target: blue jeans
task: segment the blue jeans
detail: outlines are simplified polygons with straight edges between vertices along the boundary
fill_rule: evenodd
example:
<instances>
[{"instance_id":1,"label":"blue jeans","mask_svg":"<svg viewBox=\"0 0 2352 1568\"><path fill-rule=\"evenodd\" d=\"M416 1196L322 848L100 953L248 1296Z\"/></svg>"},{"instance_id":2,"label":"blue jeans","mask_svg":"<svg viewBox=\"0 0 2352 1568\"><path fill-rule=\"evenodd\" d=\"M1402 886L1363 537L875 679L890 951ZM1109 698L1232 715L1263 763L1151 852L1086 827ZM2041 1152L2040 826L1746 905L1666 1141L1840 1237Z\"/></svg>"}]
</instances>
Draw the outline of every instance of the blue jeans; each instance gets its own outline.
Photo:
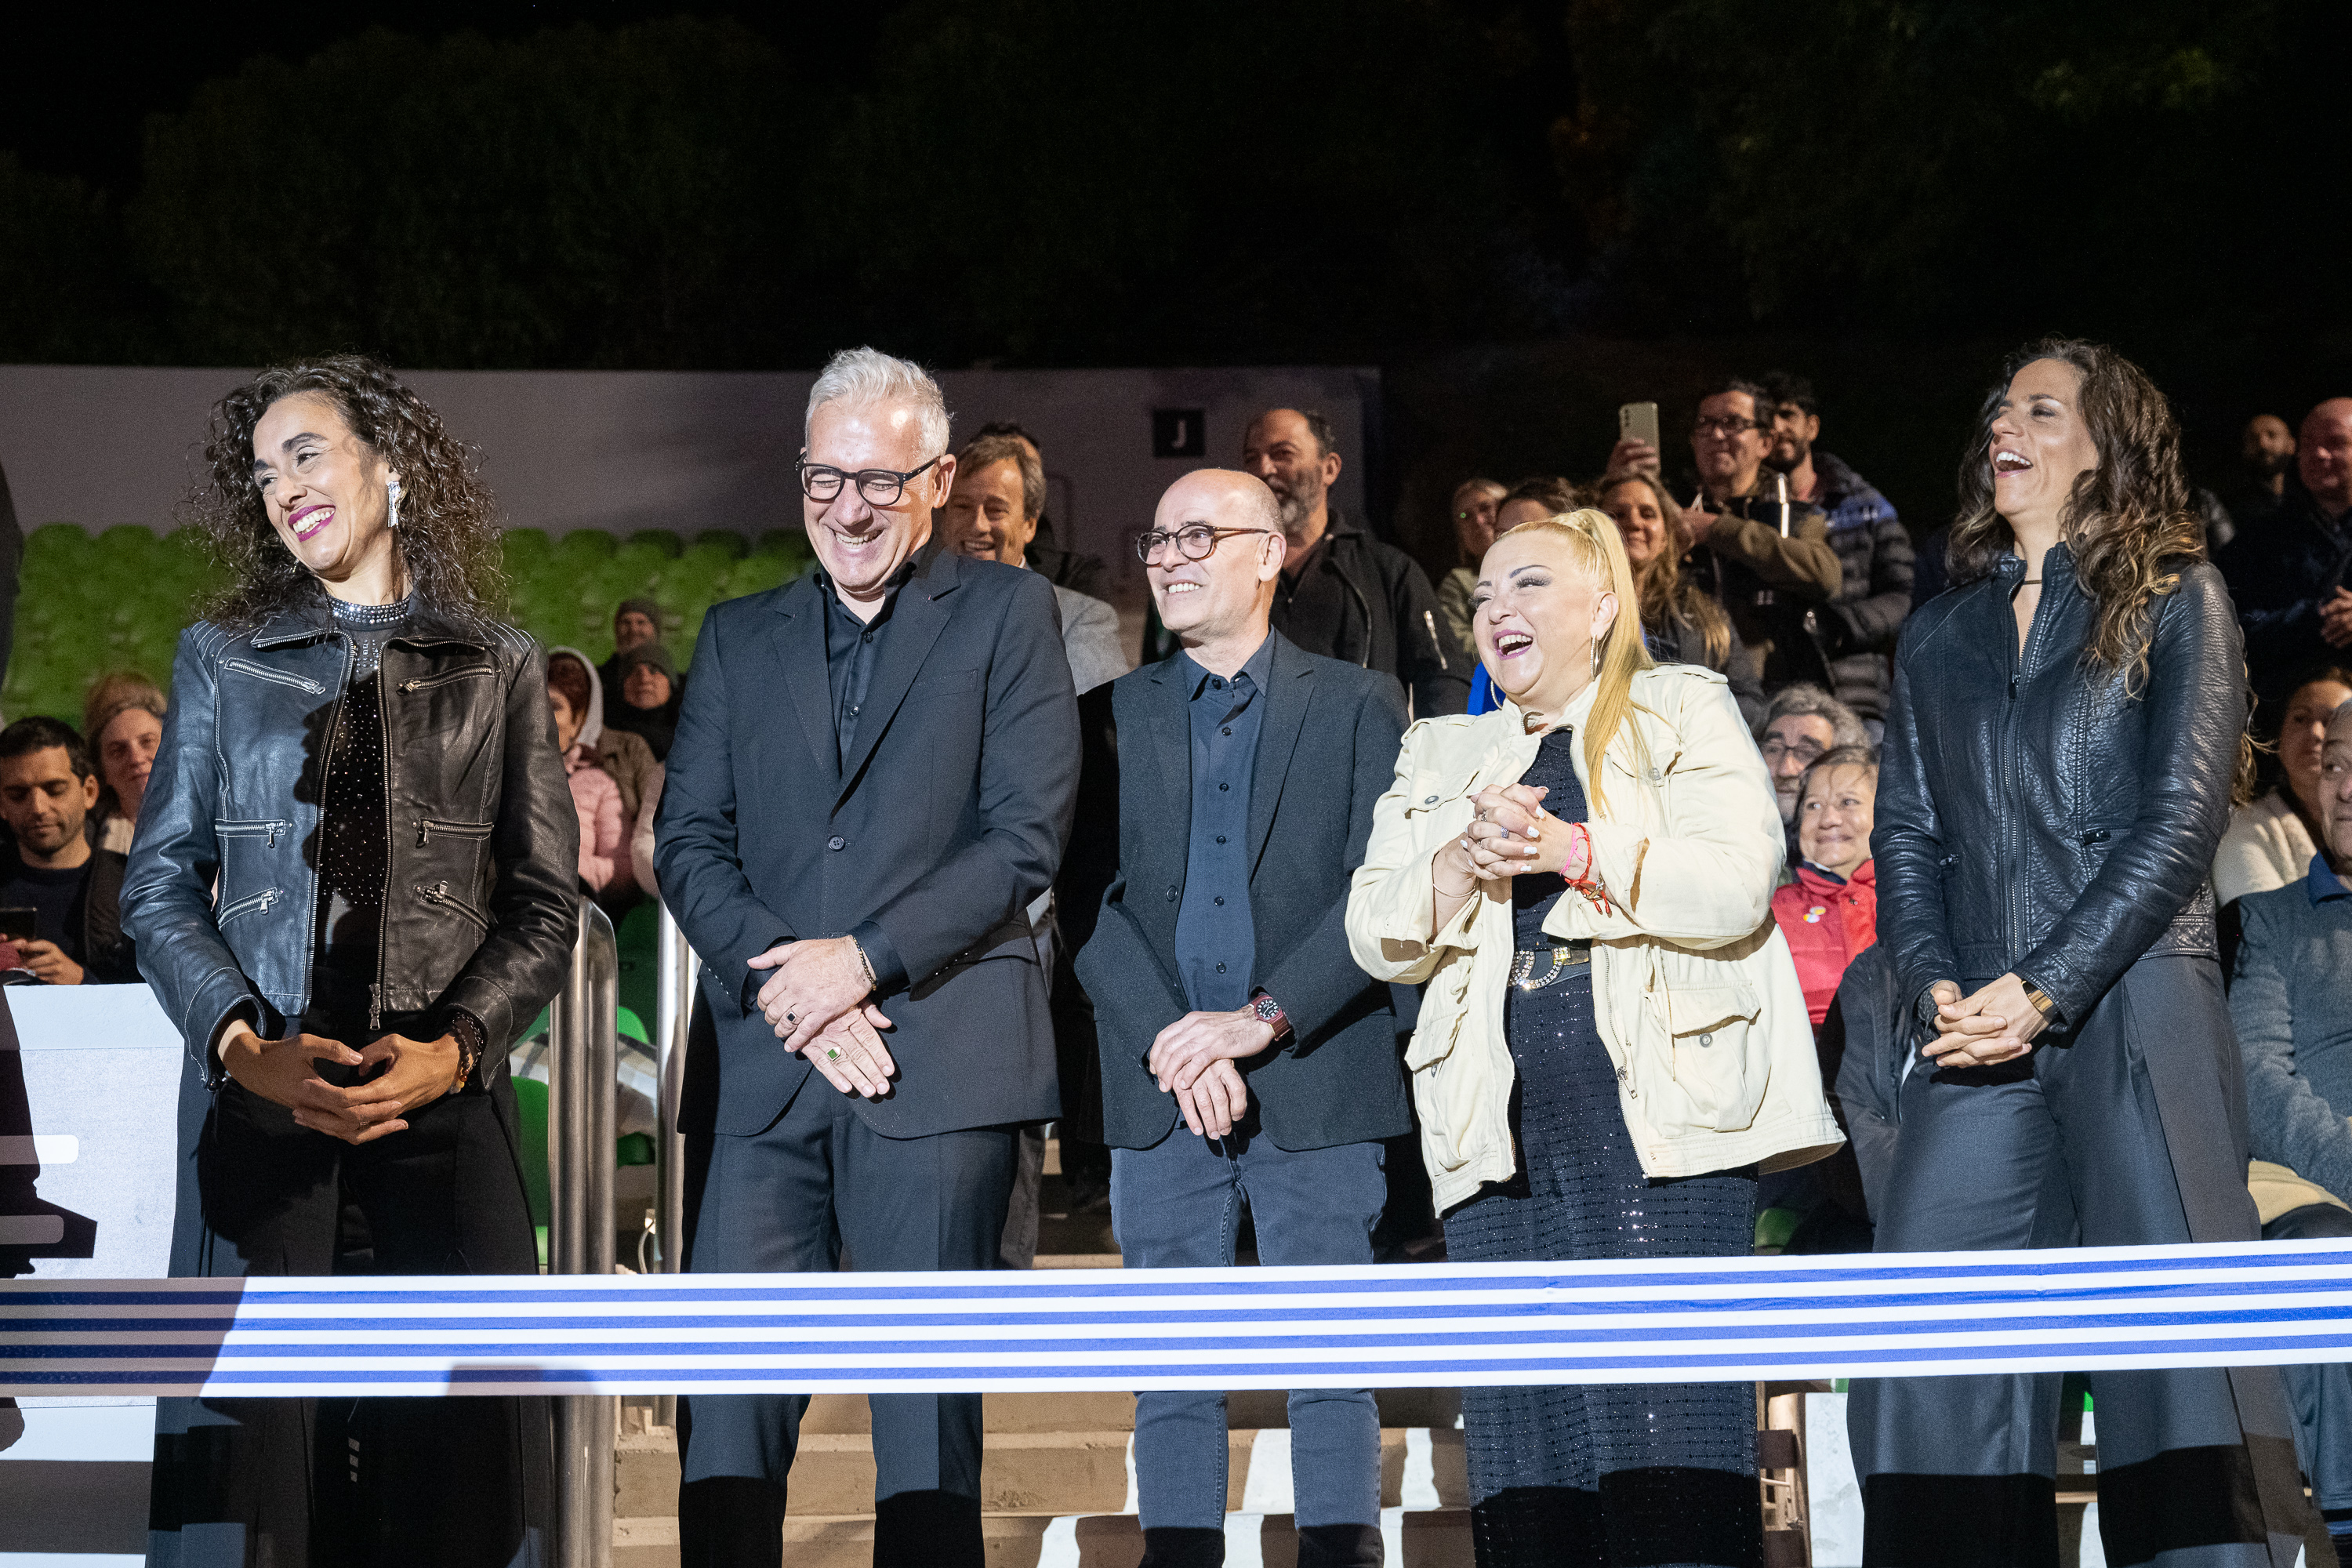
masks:
<instances>
[{"instance_id":1,"label":"blue jeans","mask_svg":"<svg viewBox=\"0 0 2352 1568\"><path fill-rule=\"evenodd\" d=\"M1283 1151L1259 1131L1253 1113L1223 1141L1195 1136L1181 1123L1152 1149L1114 1149L1111 1198L1115 1226L1128 1268L1224 1267L1234 1264L1240 1203L1249 1203L1261 1262L1274 1267L1371 1263L1370 1236L1387 1197L1381 1143L1367 1142L1300 1152ZM1215 1391L1148 1391L1139 1393L1134 1448L1142 1528L1222 1529L1228 1489L1225 1396ZM1297 1524L1302 1531L1328 1525L1379 1525L1379 1411L1370 1390L1292 1391L1288 1399Z\"/></svg>"}]
</instances>

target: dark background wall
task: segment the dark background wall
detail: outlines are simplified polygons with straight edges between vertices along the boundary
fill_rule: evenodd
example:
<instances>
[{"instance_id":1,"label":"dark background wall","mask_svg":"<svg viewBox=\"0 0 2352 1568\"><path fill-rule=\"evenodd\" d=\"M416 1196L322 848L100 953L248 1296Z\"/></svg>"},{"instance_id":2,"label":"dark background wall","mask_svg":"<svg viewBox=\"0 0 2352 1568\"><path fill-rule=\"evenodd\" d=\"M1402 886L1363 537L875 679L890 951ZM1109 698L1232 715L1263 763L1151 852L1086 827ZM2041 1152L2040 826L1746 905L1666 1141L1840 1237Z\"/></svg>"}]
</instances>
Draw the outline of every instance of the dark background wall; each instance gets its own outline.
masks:
<instances>
[{"instance_id":1,"label":"dark background wall","mask_svg":"<svg viewBox=\"0 0 2352 1568\"><path fill-rule=\"evenodd\" d=\"M13 21L0 89L0 361L160 365L248 363L323 348L363 348L412 369L808 370L842 344L869 340L948 368L1296 364L1380 366L1389 405L1367 465L1396 532L1437 564L1446 552L1437 494L1460 474L1595 467L1622 399L1657 396L1674 430L1710 375L1774 364L1811 374L1826 402L1827 444L1857 463L1922 527L1940 521L1965 416L2005 349L2053 330L2111 339L2154 369L2183 411L2194 464L2219 478L2244 418L2351 388L2339 120L2352 10L2336 0L2089 0L2042 8L1977 0L1212 0L1149 8L1067 0L888 0L859 6L360 4L328 12L275 5L137 13L56 6Z\"/></svg>"}]
</instances>

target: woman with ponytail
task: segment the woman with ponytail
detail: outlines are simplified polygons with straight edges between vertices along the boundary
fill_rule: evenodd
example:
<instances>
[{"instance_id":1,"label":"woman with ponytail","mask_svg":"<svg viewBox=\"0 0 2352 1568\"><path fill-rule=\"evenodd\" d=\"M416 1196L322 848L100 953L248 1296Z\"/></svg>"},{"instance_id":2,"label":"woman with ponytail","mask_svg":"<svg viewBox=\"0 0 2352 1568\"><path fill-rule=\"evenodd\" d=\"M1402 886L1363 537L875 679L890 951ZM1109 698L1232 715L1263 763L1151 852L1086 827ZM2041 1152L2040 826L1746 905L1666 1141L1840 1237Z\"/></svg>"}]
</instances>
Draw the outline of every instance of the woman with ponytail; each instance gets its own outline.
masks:
<instances>
[{"instance_id":1,"label":"woman with ponytail","mask_svg":"<svg viewBox=\"0 0 2352 1568\"><path fill-rule=\"evenodd\" d=\"M1410 729L1351 893L1347 926L1357 962L1380 979L1428 985L1409 1057L1426 1160L1453 1261L1550 1261L1744 1255L1750 1250L1756 1174L1822 1158L1843 1141L1822 1091L1803 994L1769 908L1784 843L1769 780L1722 675L1692 666L1656 666L1645 647L1634 581L1615 524L1601 511L1583 509L1517 526L1486 552L1474 599L1477 652L1503 702L1491 713L1427 719ZM1465 1389L1463 1405L1480 1564L1755 1564L1762 1554L1751 1390L1748 1384Z\"/></svg>"}]
</instances>

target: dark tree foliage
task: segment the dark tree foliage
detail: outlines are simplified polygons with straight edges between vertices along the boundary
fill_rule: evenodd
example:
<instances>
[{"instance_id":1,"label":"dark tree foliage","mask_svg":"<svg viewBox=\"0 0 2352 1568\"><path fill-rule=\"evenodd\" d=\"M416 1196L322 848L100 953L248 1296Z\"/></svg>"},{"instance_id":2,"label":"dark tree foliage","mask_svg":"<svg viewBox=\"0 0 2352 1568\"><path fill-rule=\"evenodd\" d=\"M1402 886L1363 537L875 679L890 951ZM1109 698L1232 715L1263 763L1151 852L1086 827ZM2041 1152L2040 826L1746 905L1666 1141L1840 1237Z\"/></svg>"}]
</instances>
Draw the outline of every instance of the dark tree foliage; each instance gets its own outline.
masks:
<instances>
[{"instance_id":1,"label":"dark tree foliage","mask_svg":"<svg viewBox=\"0 0 2352 1568\"><path fill-rule=\"evenodd\" d=\"M679 19L605 32L580 26L509 43L467 34L428 44L377 30L296 65L266 58L200 90L187 113L153 125L131 228L148 271L167 296L181 352L202 363L256 363L325 347L366 349L402 364L455 366L727 366L757 362L786 304L797 221L791 199L795 103L773 49L737 26Z\"/></svg>"},{"instance_id":2,"label":"dark tree foliage","mask_svg":"<svg viewBox=\"0 0 2352 1568\"><path fill-rule=\"evenodd\" d=\"M2011 336L2047 331L2221 335L2343 321L2332 149L2352 15L2342 0L2076 0L2060 7L1955 0L1201 0L1175 10L1077 0L880 0L866 9L423 37L371 30L300 59L257 58L149 123L136 191L102 189L0 158L0 358L223 363L351 348L417 367L750 367L810 363L846 341L879 340L945 364L1381 361L1564 332L1878 331ZM456 13L420 1L408 25L432 30Z\"/></svg>"},{"instance_id":3,"label":"dark tree foliage","mask_svg":"<svg viewBox=\"0 0 2352 1568\"><path fill-rule=\"evenodd\" d=\"M2335 132L2352 9L2330 0L2077 0L2062 6L2024 6L2000 0L1798 0L1766 7L1734 0L1574 0L1570 18L1584 86L1577 115L1558 136L1567 186L1614 243L1620 305L1663 316L1698 282L1691 268L1735 267L1713 297L1752 317L1843 326L1861 321L1961 328L2022 312L2139 325L2228 310L2241 321L2311 305L2344 226L2307 184Z\"/></svg>"}]
</instances>

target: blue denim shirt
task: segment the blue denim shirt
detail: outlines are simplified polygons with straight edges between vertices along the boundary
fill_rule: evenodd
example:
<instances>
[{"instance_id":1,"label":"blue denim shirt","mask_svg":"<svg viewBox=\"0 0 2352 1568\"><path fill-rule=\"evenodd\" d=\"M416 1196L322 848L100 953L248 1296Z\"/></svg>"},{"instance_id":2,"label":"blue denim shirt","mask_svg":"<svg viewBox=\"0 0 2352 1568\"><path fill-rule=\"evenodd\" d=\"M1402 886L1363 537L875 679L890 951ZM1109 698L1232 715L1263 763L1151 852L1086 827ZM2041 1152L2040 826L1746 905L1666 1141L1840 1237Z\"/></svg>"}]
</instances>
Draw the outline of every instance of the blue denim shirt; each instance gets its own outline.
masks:
<instances>
[{"instance_id":1,"label":"blue denim shirt","mask_svg":"<svg viewBox=\"0 0 2352 1568\"><path fill-rule=\"evenodd\" d=\"M2229 996L2246 1071L2252 1152L2255 1157L2283 1163L2341 1198L2352 1199L2352 891L2328 867L2324 856L2315 856L2304 880L2239 900L2242 933Z\"/></svg>"},{"instance_id":2,"label":"blue denim shirt","mask_svg":"<svg viewBox=\"0 0 2352 1568\"><path fill-rule=\"evenodd\" d=\"M1249 1002L1255 951L1249 892L1248 828L1254 766L1274 645L1270 635L1230 681L1204 670L1187 654L1179 655L1188 694L1192 765L1191 816L1185 880L1175 931L1175 955L1189 1005L1195 1011L1235 1011Z\"/></svg>"}]
</instances>

